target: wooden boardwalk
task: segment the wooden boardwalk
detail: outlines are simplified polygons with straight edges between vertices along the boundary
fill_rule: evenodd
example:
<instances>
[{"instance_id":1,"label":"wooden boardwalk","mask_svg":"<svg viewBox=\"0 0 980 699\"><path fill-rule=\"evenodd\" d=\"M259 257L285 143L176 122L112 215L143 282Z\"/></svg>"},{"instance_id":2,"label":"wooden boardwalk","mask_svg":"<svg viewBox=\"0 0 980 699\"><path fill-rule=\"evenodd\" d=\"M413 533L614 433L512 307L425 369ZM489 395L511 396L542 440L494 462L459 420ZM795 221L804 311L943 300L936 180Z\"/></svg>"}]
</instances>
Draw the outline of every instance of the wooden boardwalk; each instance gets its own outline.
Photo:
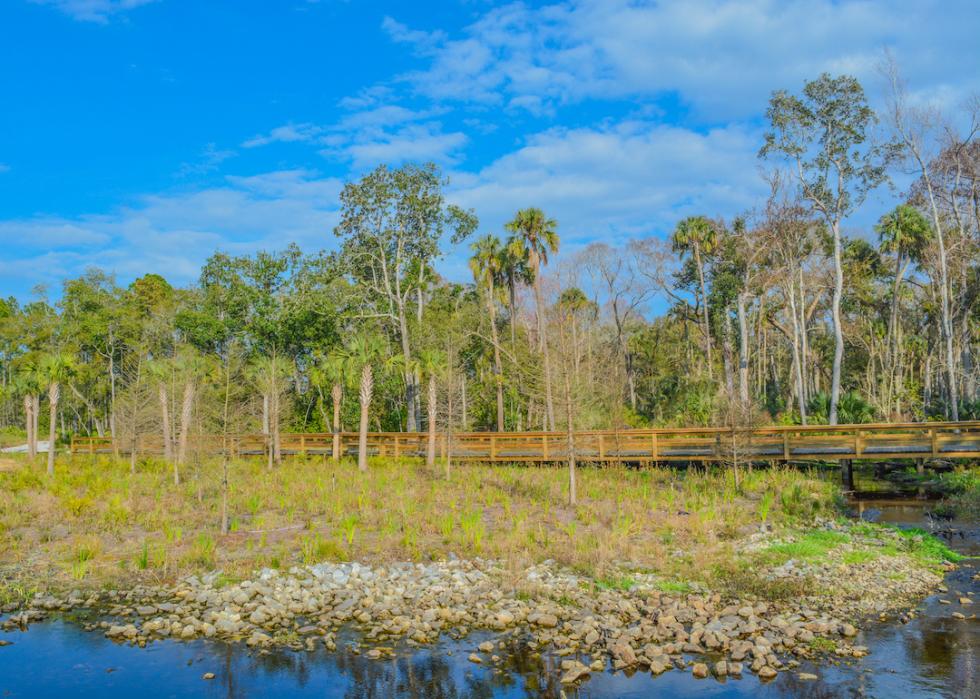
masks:
<instances>
[{"instance_id":1,"label":"wooden boardwalk","mask_svg":"<svg viewBox=\"0 0 980 699\"><path fill-rule=\"evenodd\" d=\"M738 461L879 460L927 458L980 459L980 421L968 422L841 425L835 426L773 426L734 431L726 428L701 428L580 431L574 434L575 458L584 462L730 462L736 454ZM568 458L568 438L564 432L524 432L518 433L468 432L451 434L437 433L437 454L441 459L449 449L453 460L480 462L557 462ZM344 432L337 435L326 433L281 433L280 450L285 455L357 455L358 433ZM200 435L192 439L192 450L212 454L225 452L237 456L266 454L269 438L261 433L229 436ZM375 456L418 457L426 455L427 433L374 433L368 433L368 453ZM111 437L79 437L72 439L71 450L74 454L130 453L133 443L113 445ZM162 441L158 435L141 435L135 447L139 454L163 454Z\"/></svg>"}]
</instances>

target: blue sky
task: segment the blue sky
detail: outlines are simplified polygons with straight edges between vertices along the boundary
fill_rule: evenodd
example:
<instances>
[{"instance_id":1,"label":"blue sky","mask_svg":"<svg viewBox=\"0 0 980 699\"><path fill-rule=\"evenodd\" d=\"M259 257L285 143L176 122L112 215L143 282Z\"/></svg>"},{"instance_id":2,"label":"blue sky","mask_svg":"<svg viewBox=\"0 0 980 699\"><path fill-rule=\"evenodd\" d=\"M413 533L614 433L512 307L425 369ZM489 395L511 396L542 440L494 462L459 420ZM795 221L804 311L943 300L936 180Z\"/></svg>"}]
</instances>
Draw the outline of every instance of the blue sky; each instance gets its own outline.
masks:
<instances>
[{"instance_id":1,"label":"blue sky","mask_svg":"<svg viewBox=\"0 0 980 699\"><path fill-rule=\"evenodd\" d=\"M558 219L565 249L572 251L592 241L665 234L685 214L732 216L758 203L764 192L757 159L767 98L776 87L795 90L822 71L855 73L878 103L884 90L874 69L886 47L894 53L910 85L912 100L952 110L980 89L979 9L975 2L794 1L690 2L597 1L501 4L469 0L417 3L353 0L3 0L0 17L0 294L29 298L40 283L55 297L62 280L94 265L115 273L122 284L150 270L181 284L195 280L200 263L216 249L239 254L297 243L306 250L333 247L338 193L344 182L383 162L435 160L451 178L449 199L478 211L482 231L498 231L515 209L536 204ZM866 225L880 214L893 194L881 192L852 225ZM449 251L444 270L464 278L463 251Z\"/></svg>"}]
</instances>

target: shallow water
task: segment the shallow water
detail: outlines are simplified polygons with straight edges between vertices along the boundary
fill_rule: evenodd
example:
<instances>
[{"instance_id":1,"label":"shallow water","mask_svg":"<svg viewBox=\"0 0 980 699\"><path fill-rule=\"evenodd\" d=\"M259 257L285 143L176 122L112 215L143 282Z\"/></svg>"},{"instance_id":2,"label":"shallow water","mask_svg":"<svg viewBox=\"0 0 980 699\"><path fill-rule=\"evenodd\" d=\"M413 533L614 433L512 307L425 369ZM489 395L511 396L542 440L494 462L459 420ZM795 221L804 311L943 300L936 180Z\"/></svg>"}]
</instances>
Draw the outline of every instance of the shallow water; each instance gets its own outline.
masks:
<instances>
[{"instance_id":1,"label":"shallow water","mask_svg":"<svg viewBox=\"0 0 980 699\"><path fill-rule=\"evenodd\" d=\"M72 696L79 697L246 697L293 696L361 698L414 697L452 698L529 697L559 697L559 659L515 652L503 670L472 664L466 658L486 636L474 634L464 641L422 650L406 650L394 660L370 660L348 651L307 653L284 650L255 654L243 646L206 641L153 643L145 649L112 643L99 632L86 632L69 621L55 620L33 625L28 632L0 633L0 639L14 642L0 649L0 697ZM655 678L647 673L598 673L576 690L565 690L568 697L603 699L613 697L801 697L805 698L854 697L950 698L980 697L980 622L956 619L950 615L960 609L956 599L971 590L980 600L980 585L972 579L980 565L980 557L966 561L946 578L950 593L928 597L920 606L920 615L907 624L869 621L855 642L870 647L871 655L836 666L801 666L799 670L818 674L818 681L801 681L794 672L784 672L767 684L748 674L741 680L694 679L689 673L674 670ZM910 492L857 491L850 502L856 512L878 511L877 519L901 525L924 526L926 503ZM971 556L980 556L980 533L975 523L951 523L948 528L964 533L949 540L951 546ZM208 672L216 674L213 680L201 679Z\"/></svg>"}]
</instances>

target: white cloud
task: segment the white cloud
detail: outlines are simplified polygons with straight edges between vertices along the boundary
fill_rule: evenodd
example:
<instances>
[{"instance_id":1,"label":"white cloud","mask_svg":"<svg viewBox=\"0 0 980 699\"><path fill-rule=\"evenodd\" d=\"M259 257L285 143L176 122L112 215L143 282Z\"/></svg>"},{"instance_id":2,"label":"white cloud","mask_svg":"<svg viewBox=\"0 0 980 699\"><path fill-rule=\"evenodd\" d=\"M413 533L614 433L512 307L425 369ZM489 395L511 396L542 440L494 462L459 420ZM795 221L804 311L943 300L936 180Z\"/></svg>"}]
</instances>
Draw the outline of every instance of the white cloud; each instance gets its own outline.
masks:
<instances>
[{"instance_id":1,"label":"white cloud","mask_svg":"<svg viewBox=\"0 0 980 699\"><path fill-rule=\"evenodd\" d=\"M385 27L397 40L413 42L432 60L427 68L400 76L418 92L436 100L457 100L544 112L557 105L589 99L656 98L673 94L693 109L699 120L714 122L757 115L775 87L796 88L822 71L853 73L870 85L876 81L875 67L885 46L891 46L913 84L929 84L936 97L961 97L980 86L976 73L975 22L965 21L977 11L971 0L893 4L879 0L823 1L799 0L704 1L651 3L628 0L584 0L532 8L518 3L490 10L452 40L412 31L388 19Z\"/></svg>"},{"instance_id":2,"label":"white cloud","mask_svg":"<svg viewBox=\"0 0 980 699\"><path fill-rule=\"evenodd\" d=\"M250 177L229 177L224 187L142 196L135 204L107 214L75 217L38 217L0 222L0 244L18 240L19 255L8 255L0 265L0 274L11 280L21 280L30 287L39 282L57 286L64 278L80 273L92 265L118 274L123 283L148 272L158 272L177 284L196 280L202 262L217 249L241 254L263 249L282 249L293 241L310 250L332 245L341 181L304 170L270 172Z\"/></svg>"},{"instance_id":3,"label":"white cloud","mask_svg":"<svg viewBox=\"0 0 980 699\"><path fill-rule=\"evenodd\" d=\"M76 20L94 22L103 24L108 22L111 16L129 10L158 1L159 0L29 0L36 4L52 6Z\"/></svg>"},{"instance_id":4,"label":"white cloud","mask_svg":"<svg viewBox=\"0 0 980 699\"><path fill-rule=\"evenodd\" d=\"M272 129L268 134L255 136L242 143L243 148L252 148L277 143L310 142L316 140L323 131L323 128L311 123L302 123L298 124L289 124Z\"/></svg>"},{"instance_id":5,"label":"white cloud","mask_svg":"<svg viewBox=\"0 0 980 699\"><path fill-rule=\"evenodd\" d=\"M481 218L481 230L499 231L518 208L537 205L559 221L564 242L580 246L596 239L618 239L669 231L681 217L693 214L733 216L753 206L765 192L757 172L758 133L737 125L701 132L644 121L627 121L600 128L552 129L531 137L525 146L499 159L476 173L451 172L454 202L476 209Z\"/></svg>"}]
</instances>

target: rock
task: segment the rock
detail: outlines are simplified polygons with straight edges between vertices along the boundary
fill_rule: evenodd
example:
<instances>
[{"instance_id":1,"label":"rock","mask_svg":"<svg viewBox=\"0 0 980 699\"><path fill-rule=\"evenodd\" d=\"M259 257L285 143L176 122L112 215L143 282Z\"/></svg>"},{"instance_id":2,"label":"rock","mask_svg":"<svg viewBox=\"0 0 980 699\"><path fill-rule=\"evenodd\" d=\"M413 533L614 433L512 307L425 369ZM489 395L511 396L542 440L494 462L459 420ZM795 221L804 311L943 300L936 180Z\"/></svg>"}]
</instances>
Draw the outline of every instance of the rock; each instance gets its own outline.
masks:
<instances>
[{"instance_id":1,"label":"rock","mask_svg":"<svg viewBox=\"0 0 980 699\"><path fill-rule=\"evenodd\" d=\"M590 672L590 668L586 666L582 663L577 661L572 661L571 665L570 665L562 676L560 680L562 684L570 684L577 681L583 677L588 676Z\"/></svg>"},{"instance_id":2,"label":"rock","mask_svg":"<svg viewBox=\"0 0 980 699\"><path fill-rule=\"evenodd\" d=\"M960 597L958 602L962 605L971 605L973 604L973 600L968 597Z\"/></svg>"},{"instance_id":3,"label":"rock","mask_svg":"<svg viewBox=\"0 0 980 699\"><path fill-rule=\"evenodd\" d=\"M767 665L760 667L756 674L760 679L765 680L775 678L778 674L776 670L772 668Z\"/></svg>"},{"instance_id":4,"label":"rock","mask_svg":"<svg viewBox=\"0 0 980 699\"><path fill-rule=\"evenodd\" d=\"M144 617L148 617L152 616L157 613L157 608L154 606L147 605L145 606L139 606L136 608L136 612L139 616Z\"/></svg>"},{"instance_id":5,"label":"rock","mask_svg":"<svg viewBox=\"0 0 980 699\"><path fill-rule=\"evenodd\" d=\"M715 663L713 670L715 677L724 677L728 675L728 663L723 660Z\"/></svg>"},{"instance_id":6,"label":"rock","mask_svg":"<svg viewBox=\"0 0 980 699\"><path fill-rule=\"evenodd\" d=\"M558 618L552 614L542 614L538 615L534 623L539 626L546 628L555 628L558 624Z\"/></svg>"},{"instance_id":7,"label":"rock","mask_svg":"<svg viewBox=\"0 0 980 699\"><path fill-rule=\"evenodd\" d=\"M841 634L847 637L854 637L857 633L857 629L853 625L845 623L841 628Z\"/></svg>"},{"instance_id":8,"label":"rock","mask_svg":"<svg viewBox=\"0 0 980 699\"><path fill-rule=\"evenodd\" d=\"M626 667L631 667L637 663L637 657L635 652L629 644L620 642L614 645L611 651L615 661L615 665L620 669Z\"/></svg>"},{"instance_id":9,"label":"rock","mask_svg":"<svg viewBox=\"0 0 980 699\"><path fill-rule=\"evenodd\" d=\"M249 617L249 621L254 625L261 626L267 623L271 619L265 612L260 609L256 609Z\"/></svg>"},{"instance_id":10,"label":"rock","mask_svg":"<svg viewBox=\"0 0 980 699\"><path fill-rule=\"evenodd\" d=\"M477 654L473 653L471 653L468 657L469 661L477 664L481 664L482 663L482 659Z\"/></svg>"},{"instance_id":11,"label":"rock","mask_svg":"<svg viewBox=\"0 0 980 699\"><path fill-rule=\"evenodd\" d=\"M603 660L597 658L597 659L593 660L589 667L591 671L596 672L602 672L605 668L605 664Z\"/></svg>"},{"instance_id":12,"label":"rock","mask_svg":"<svg viewBox=\"0 0 980 699\"><path fill-rule=\"evenodd\" d=\"M742 675L743 668L742 663L736 662L728 662L727 665L728 674L737 677Z\"/></svg>"},{"instance_id":13,"label":"rock","mask_svg":"<svg viewBox=\"0 0 980 699\"><path fill-rule=\"evenodd\" d=\"M491 641L486 641L479 644L478 649L482 652L486 653L490 653L494 649L494 645Z\"/></svg>"},{"instance_id":14,"label":"rock","mask_svg":"<svg viewBox=\"0 0 980 699\"><path fill-rule=\"evenodd\" d=\"M3 647L13 645L13 642L1 639L0 640L0 647Z\"/></svg>"},{"instance_id":15,"label":"rock","mask_svg":"<svg viewBox=\"0 0 980 699\"><path fill-rule=\"evenodd\" d=\"M587 646L591 646L598 642L600 638L600 634L594 629L588 632L585 636L584 641Z\"/></svg>"},{"instance_id":16,"label":"rock","mask_svg":"<svg viewBox=\"0 0 980 699\"><path fill-rule=\"evenodd\" d=\"M959 612L954 612L951 617L962 620L966 618L964 614Z\"/></svg>"},{"instance_id":17,"label":"rock","mask_svg":"<svg viewBox=\"0 0 980 699\"><path fill-rule=\"evenodd\" d=\"M366 653L366 657L372 659L376 659L380 658L382 654L380 650L376 648L370 650Z\"/></svg>"},{"instance_id":18,"label":"rock","mask_svg":"<svg viewBox=\"0 0 980 699\"><path fill-rule=\"evenodd\" d=\"M205 680L211 680L215 679L216 675L215 674L211 672L207 672L202 675L202 679Z\"/></svg>"},{"instance_id":19,"label":"rock","mask_svg":"<svg viewBox=\"0 0 980 699\"><path fill-rule=\"evenodd\" d=\"M693 676L697 678L702 679L708 676L708 666L703 663L695 663L692 668L692 672Z\"/></svg>"},{"instance_id":20,"label":"rock","mask_svg":"<svg viewBox=\"0 0 980 699\"><path fill-rule=\"evenodd\" d=\"M818 679L818 675L810 673L801 672L797 674L798 679L805 681L813 681Z\"/></svg>"},{"instance_id":21,"label":"rock","mask_svg":"<svg viewBox=\"0 0 980 699\"><path fill-rule=\"evenodd\" d=\"M650 664L650 670L653 675L657 675L661 674L672 667L672 665L659 659L653 659Z\"/></svg>"}]
</instances>

